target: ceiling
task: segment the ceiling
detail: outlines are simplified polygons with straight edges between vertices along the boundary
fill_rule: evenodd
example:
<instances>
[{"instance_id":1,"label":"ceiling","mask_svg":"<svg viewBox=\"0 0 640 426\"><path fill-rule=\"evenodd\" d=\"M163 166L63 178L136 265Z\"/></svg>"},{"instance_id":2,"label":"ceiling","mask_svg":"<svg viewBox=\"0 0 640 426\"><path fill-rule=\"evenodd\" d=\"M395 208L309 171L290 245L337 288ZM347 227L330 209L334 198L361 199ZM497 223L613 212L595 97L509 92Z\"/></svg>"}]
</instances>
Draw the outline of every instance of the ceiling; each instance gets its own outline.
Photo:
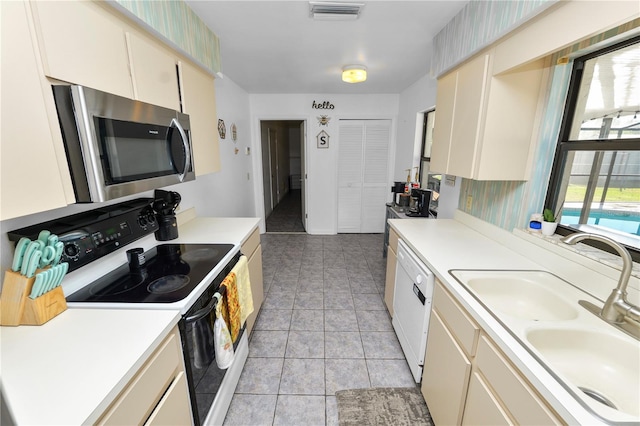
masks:
<instances>
[{"instance_id":1,"label":"ceiling","mask_svg":"<svg viewBox=\"0 0 640 426\"><path fill-rule=\"evenodd\" d=\"M249 93L304 93L367 94L400 93L429 72L432 46L431 39L469 2L453 0L400 1L365 0L359 1L365 5L358 19L349 21L314 20L310 17L308 1L293 0L285 1L247 1L243 0L225 1L185 0L192 9L220 39L222 73ZM341 67L353 64L363 64L368 70L367 82L355 84L341 82Z\"/></svg>"}]
</instances>

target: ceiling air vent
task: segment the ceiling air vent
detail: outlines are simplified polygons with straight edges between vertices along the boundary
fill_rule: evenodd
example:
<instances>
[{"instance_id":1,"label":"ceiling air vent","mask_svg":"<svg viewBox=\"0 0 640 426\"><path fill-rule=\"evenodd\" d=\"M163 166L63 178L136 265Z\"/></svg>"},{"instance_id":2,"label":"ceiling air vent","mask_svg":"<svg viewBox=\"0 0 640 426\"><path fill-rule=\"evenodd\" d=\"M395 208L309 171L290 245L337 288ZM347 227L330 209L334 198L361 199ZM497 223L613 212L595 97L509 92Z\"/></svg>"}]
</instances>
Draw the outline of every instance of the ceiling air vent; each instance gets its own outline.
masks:
<instances>
[{"instance_id":1,"label":"ceiling air vent","mask_svg":"<svg viewBox=\"0 0 640 426\"><path fill-rule=\"evenodd\" d=\"M361 3L352 3L330 2L309 2L310 11L310 15L313 19L320 20L354 20L358 19L360 13L365 4Z\"/></svg>"}]
</instances>

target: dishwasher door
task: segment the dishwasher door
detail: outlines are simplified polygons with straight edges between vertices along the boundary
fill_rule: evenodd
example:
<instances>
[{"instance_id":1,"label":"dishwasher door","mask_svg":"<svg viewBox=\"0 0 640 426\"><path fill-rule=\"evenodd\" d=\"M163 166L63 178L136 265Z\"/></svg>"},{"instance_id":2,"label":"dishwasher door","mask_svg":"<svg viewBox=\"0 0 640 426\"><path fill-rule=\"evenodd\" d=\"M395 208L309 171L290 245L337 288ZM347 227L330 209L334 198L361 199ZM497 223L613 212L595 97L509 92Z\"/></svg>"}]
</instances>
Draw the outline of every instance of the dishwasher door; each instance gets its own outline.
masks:
<instances>
[{"instance_id":1,"label":"dishwasher door","mask_svg":"<svg viewBox=\"0 0 640 426\"><path fill-rule=\"evenodd\" d=\"M428 327L430 315L434 283L434 275L400 239L398 246L395 289L393 302L394 312L392 323L416 383L420 383L426 348Z\"/></svg>"}]
</instances>

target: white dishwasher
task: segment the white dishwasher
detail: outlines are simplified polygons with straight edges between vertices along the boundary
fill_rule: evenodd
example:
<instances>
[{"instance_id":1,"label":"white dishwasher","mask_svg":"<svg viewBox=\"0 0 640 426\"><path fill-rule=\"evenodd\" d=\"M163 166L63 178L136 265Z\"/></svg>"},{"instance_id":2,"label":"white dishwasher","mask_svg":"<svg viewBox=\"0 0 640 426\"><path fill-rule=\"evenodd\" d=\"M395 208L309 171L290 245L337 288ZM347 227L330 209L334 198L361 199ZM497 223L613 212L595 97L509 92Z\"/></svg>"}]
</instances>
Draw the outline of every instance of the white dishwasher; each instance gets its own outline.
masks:
<instances>
[{"instance_id":1,"label":"white dishwasher","mask_svg":"<svg viewBox=\"0 0 640 426\"><path fill-rule=\"evenodd\" d=\"M434 285L434 275L419 259L401 239L398 246L393 308L394 312L392 323L416 383L420 382L423 368L426 348L428 327L430 315Z\"/></svg>"}]
</instances>

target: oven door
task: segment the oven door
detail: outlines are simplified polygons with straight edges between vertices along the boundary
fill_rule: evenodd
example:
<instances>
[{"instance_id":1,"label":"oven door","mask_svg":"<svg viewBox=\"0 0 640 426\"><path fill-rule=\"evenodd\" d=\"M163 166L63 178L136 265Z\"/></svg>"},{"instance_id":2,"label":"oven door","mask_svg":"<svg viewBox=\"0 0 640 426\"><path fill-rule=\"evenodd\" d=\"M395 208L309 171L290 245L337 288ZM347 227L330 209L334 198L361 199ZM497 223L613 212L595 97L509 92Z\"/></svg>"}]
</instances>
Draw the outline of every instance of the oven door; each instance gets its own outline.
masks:
<instances>
[{"instance_id":1,"label":"oven door","mask_svg":"<svg viewBox=\"0 0 640 426\"><path fill-rule=\"evenodd\" d=\"M183 317L179 324L194 420L194 425L209 424L222 424L229 406L245 362L248 355L248 339L245 331L246 327L242 328L234 344L234 359L229 369L222 369L218 368L215 358L213 326L215 319L215 313L216 299L212 297L211 291L207 291ZM205 301L209 301L206 306L198 308Z\"/></svg>"}]
</instances>

